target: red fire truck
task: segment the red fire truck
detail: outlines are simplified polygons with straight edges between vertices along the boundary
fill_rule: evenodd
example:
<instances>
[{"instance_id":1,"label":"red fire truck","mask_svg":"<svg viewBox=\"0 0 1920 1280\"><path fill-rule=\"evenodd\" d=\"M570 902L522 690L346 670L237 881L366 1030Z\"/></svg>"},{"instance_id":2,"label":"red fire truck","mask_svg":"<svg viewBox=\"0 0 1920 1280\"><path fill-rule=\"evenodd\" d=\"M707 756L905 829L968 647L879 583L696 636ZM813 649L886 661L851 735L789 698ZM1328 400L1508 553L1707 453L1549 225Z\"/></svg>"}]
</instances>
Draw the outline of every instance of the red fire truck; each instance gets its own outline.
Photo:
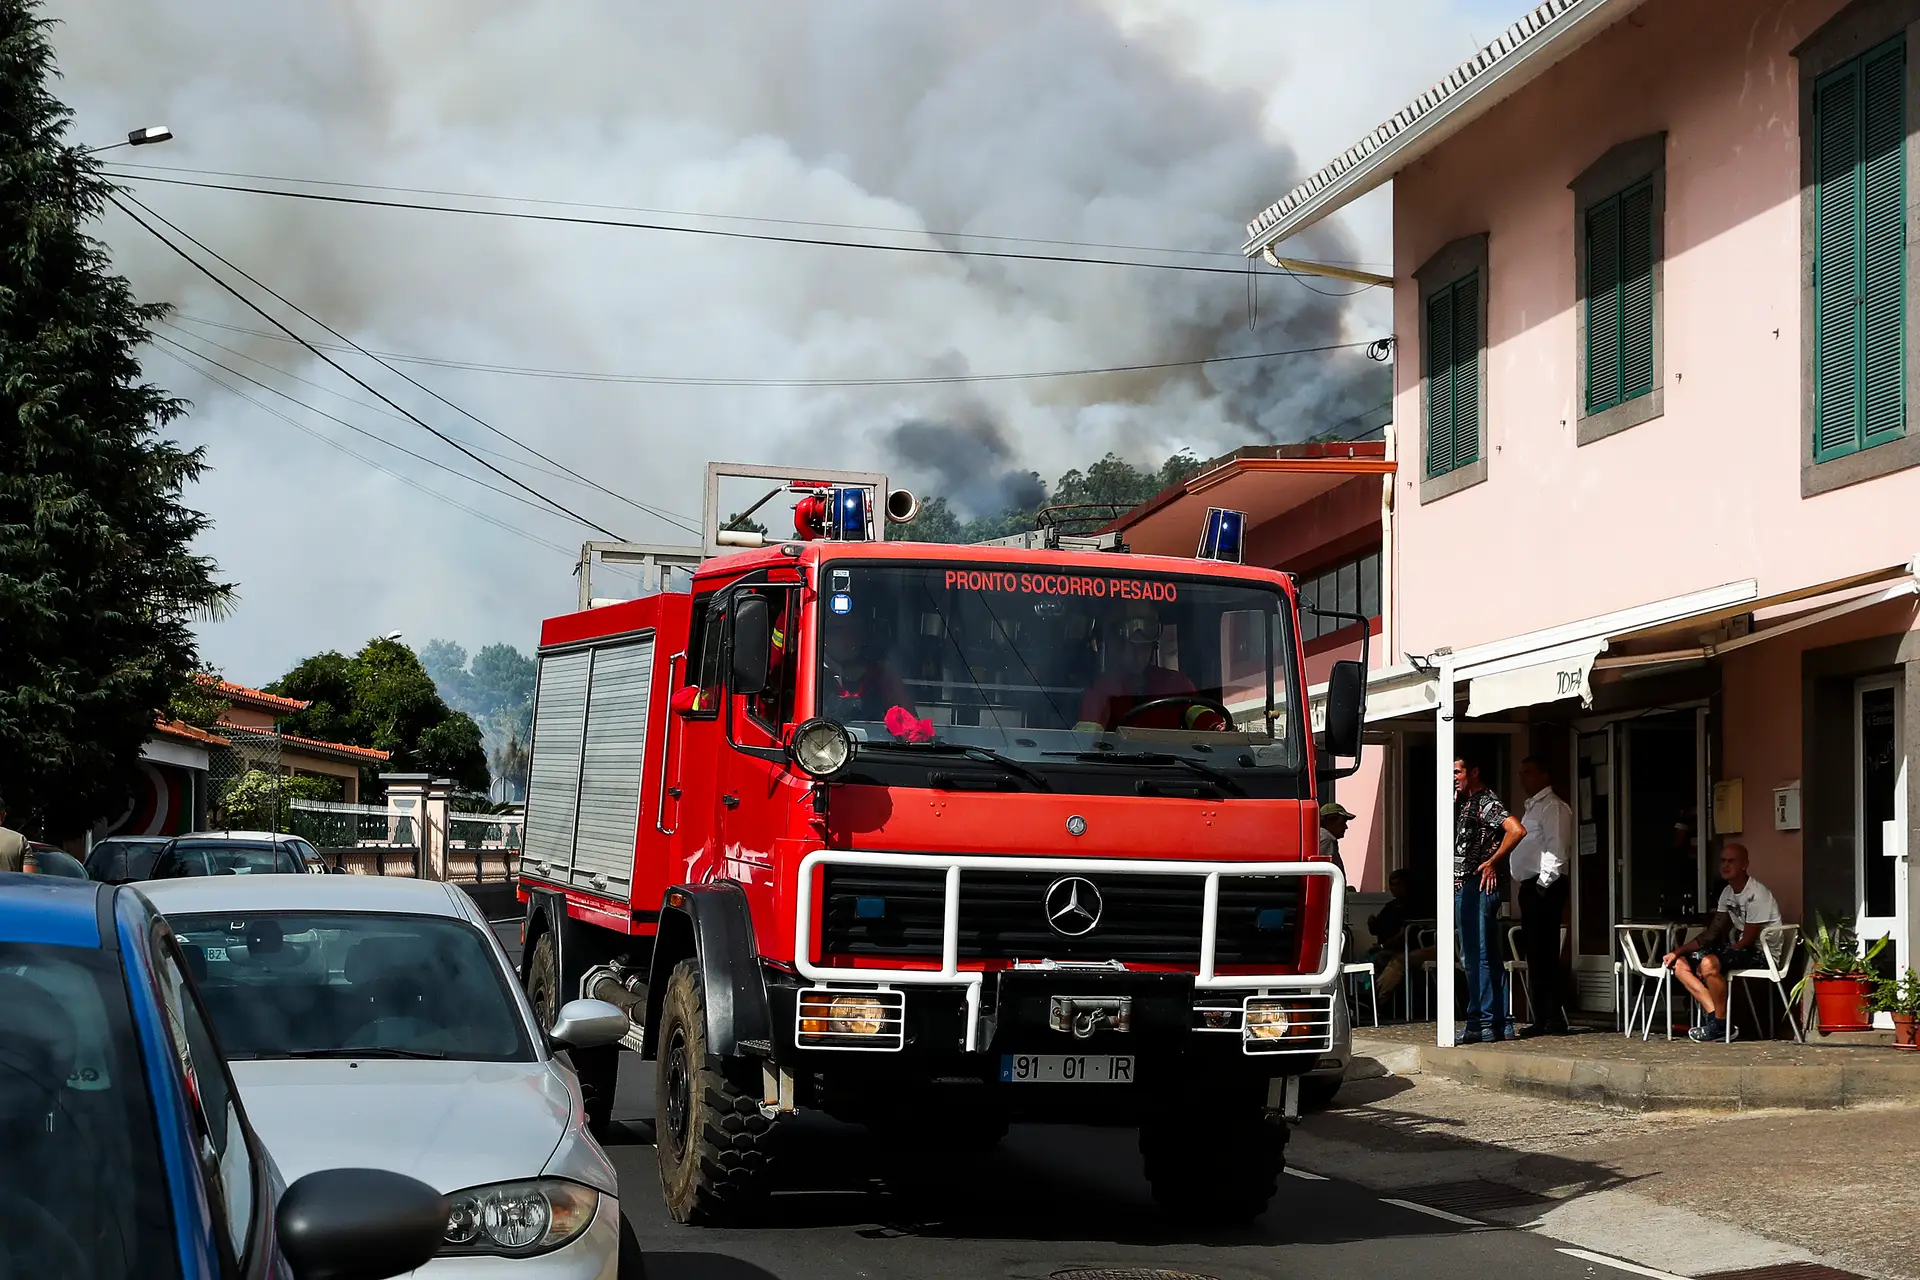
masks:
<instances>
[{"instance_id":1,"label":"red fire truck","mask_svg":"<svg viewBox=\"0 0 1920 1280\"><path fill-rule=\"evenodd\" d=\"M1318 797L1359 748L1363 664L1335 669L1320 734L1307 721L1294 585L1286 574L1238 565L1234 513L1220 513L1206 560L1137 556L1118 551L886 542L874 507L911 508L903 493L797 481L796 537L704 560L687 593L664 592L549 619L542 628L520 893L527 903L523 980L543 1020L572 998L609 999L630 1013L628 1047L655 1061L657 1151L667 1207L679 1221L724 1222L749 1213L763 1189L769 1138L785 1114L813 1107L923 1150L992 1144L1014 1120L1134 1126L1155 1199L1175 1211L1218 1217L1254 1216L1272 1199L1301 1079L1324 1064L1345 1030L1339 985L1344 878L1318 852ZM606 1125L619 1049L574 1054L592 1121Z\"/></svg>"}]
</instances>

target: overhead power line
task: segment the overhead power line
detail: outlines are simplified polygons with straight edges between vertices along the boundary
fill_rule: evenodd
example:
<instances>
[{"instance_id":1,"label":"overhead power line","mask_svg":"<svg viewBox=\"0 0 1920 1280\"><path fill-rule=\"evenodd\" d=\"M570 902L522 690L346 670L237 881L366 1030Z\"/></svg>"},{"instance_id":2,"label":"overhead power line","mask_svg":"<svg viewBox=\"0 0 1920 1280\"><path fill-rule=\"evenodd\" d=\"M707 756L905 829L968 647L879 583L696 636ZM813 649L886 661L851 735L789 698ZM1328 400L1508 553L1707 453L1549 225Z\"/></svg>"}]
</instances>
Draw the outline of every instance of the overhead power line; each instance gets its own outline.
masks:
<instances>
[{"instance_id":1,"label":"overhead power line","mask_svg":"<svg viewBox=\"0 0 1920 1280\"><path fill-rule=\"evenodd\" d=\"M562 470L594 490L689 533L699 534L700 528L688 518L652 507L604 486L489 423L393 365L226 258L130 194L126 198L238 276L321 329L353 351L374 361L380 366L497 437ZM248 301L249 307L348 377L438 436L442 434L325 356L318 347ZM441 437L484 466L548 502L554 501L480 458L463 444L443 435ZM618 540L620 536L569 511L565 512ZM224 281L219 283L239 297Z\"/></svg>"},{"instance_id":2,"label":"overhead power line","mask_svg":"<svg viewBox=\"0 0 1920 1280\"><path fill-rule=\"evenodd\" d=\"M500 529L562 554L573 555L573 550L508 523L389 468L247 393L239 387L189 360L187 356L208 359L179 344L172 344L178 351L161 347L156 350L200 377L310 436L385 475Z\"/></svg>"},{"instance_id":3,"label":"overhead power line","mask_svg":"<svg viewBox=\"0 0 1920 1280\"><path fill-rule=\"evenodd\" d=\"M108 199L126 215L201 274L286 335L300 342L309 352L421 428L491 472L577 522L618 541L621 535L565 506L478 455L461 443L411 412L356 375L278 319L179 246L163 232L128 207L128 201L272 297L304 315L308 315L134 197L110 193Z\"/></svg>"},{"instance_id":4,"label":"overhead power line","mask_svg":"<svg viewBox=\"0 0 1920 1280\"><path fill-rule=\"evenodd\" d=\"M113 169L109 175L120 179L343 205L423 211L461 215L713 237L728 239L930 256L1076 264L1230 276L1243 279L1252 274L1276 274L1297 280L1300 273L1288 271L1255 272L1251 263L1238 267L1159 262L1065 254L1049 254L925 245L905 245L669 224L522 210L486 209L415 200L398 200L167 177Z\"/></svg>"},{"instance_id":5,"label":"overhead power line","mask_svg":"<svg viewBox=\"0 0 1920 1280\"><path fill-rule=\"evenodd\" d=\"M144 164L120 160L112 162L121 168L161 174L181 174L391 193L508 202L563 208L595 209L639 214L828 229L932 236L939 238L1173 254L1243 262L1244 255L1237 251L1193 249L1168 246L944 230L876 224L826 221L748 214L733 214L602 202L570 200L435 188L427 188L180 166ZM1363 261L1328 259L1337 265L1360 266L1387 265Z\"/></svg>"},{"instance_id":6,"label":"overhead power line","mask_svg":"<svg viewBox=\"0 0 1920 1280\"><path fill-rule=\"evenodd\" d=\"M1369 346L1361 341L1183 360L1022 372L875 378L759 379L611 373L568 370L451 359L385 351L368 351L371 355L394 362L532 378L637 385L796 388L915 385L1032 380L1174 369L1349 350ZM278 334L189 315L179 316L189 322L284 342L290 341ZM367 348L340 346L340 350L363 350Z\"/></svg>"}]
</instances>

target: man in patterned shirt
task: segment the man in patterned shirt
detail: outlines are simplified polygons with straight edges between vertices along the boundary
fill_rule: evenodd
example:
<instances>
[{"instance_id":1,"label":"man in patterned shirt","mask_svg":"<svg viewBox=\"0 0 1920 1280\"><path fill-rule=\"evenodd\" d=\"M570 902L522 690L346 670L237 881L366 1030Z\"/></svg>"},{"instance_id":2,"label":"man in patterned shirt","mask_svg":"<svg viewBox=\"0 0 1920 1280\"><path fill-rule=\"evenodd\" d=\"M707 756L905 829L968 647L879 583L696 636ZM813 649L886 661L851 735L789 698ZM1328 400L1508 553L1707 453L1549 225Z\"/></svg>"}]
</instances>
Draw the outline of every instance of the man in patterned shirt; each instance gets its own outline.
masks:
<instances>
[{"instance_id":1,"label":"man in patterned shirt","mask_svg":"<svg viewBox=\"0 0 1920 1280\"><path fill-rule=\"evenodd\" d=\"M1494 1042L1514 1038L1504 999L1505 971L1499 954L1498 911L1510 888L1508 857L1526 833L1521 822L1508 813L1496 794L1483 783L1478 763L1455 759L1456 819L1453 865L1457 933L1465 978L1466 1020L1455 1044Z\"/></svg>"}]
</instances>

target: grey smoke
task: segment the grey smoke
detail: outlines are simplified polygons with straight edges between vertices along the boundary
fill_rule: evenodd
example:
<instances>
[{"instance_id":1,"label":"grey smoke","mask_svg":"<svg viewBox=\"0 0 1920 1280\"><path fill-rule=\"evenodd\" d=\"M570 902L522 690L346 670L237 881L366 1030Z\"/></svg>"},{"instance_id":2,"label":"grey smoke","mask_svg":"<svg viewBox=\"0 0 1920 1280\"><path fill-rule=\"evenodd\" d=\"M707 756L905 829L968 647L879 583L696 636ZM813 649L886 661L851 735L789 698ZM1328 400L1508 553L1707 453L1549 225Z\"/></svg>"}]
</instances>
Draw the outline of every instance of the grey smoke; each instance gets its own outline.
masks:
<instances>
[{"instance_id":1,"label":"grey smoke","mask_svg":"<svg viewBox=\"0 0 1920 1280\"><path fill-rule=\"evenodd\" d=\"M973 415L944 420L916 419L896 425L884 438L890 452L912 472L930 478L935 494L946 497L959 512L972 516L995 515L1010 509L1027 510L1038 504L1046 494L1045 484L1032 470L1018 467L1016 452L999 426L976 411Z\"/></svg>"},{"instance_id":2,"label":"grey smoke","mask_svg":"<svg viewBox=\"0 0 1920 1280\"><path fill-rule=\"evenodd\" d=\"M1163 41L1117 20L1115 0L740 0L700 5L579 0L274 0L53 0L57 49L88 141L164 119L180 141L118 160L909 229L889 240L938 246L949 231L1236 251L1244 219L1298 177L1302 164L1260 124L1268 100L1195 77ZM1348 303L1269 276L1251 328L1243 278L872 253L358 209L142 184L140 194L208 242L370 346L485 362L622 372L816 379L986 374L1183 360L1369 338ZM1140 462L1304 435L1385 395L1380 370L1353 353L1141 373L944 387L642 387L414 369L440 391L612 487L682 515L697 515L700 466L712 458L885 469L972 507L1032 471L1051 477L1113 449ZM207 547L242 584L241 618L209 634L240 677L268 678L291 657L390 628L528 644L535 619L572 599L566 561L397 486L158 358L151 373L197 402L181 433L209 447L216 473L195 495L220 521ZM104 231L142 295L227 323L259 324L120 220ZM382 462L564 547L590 535L560 518L533 513L354 440ZM657 542L685 536L581 487L528 470L527 477L631 538ZM281 343L202 331L307 378L352 390ZM303 397L437 457L448 455L420 433L297 386ZM1359 251L1330 228L1296 242L1296 253L1351 260ZM504 447L413 393L404 402L475 444ZM294 497L315 520L263 519Z\"/></svg>"}]
</instances>

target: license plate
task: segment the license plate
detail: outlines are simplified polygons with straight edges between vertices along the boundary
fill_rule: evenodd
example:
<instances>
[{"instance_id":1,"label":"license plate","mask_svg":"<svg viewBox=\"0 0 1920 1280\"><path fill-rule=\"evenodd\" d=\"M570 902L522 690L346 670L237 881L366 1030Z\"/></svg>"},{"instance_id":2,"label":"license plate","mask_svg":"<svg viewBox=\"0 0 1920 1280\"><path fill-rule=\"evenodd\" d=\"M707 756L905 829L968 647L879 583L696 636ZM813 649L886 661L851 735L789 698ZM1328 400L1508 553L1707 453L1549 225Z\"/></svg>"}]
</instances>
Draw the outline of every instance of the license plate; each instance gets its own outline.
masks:
<instances>
[{"instance_id":1,"label":"license plate","mask_svg":"<svg viewBox=\"0 0 1920 1280\"><path fill-rule=\"evenodd\" d=\"M1135 1059L1130 1055L1051 1055L1003 1054L1000 1081L1014 1083L1037 1082L1060 1083L1133 1083Z\"/></svg>"}]
</instances>

